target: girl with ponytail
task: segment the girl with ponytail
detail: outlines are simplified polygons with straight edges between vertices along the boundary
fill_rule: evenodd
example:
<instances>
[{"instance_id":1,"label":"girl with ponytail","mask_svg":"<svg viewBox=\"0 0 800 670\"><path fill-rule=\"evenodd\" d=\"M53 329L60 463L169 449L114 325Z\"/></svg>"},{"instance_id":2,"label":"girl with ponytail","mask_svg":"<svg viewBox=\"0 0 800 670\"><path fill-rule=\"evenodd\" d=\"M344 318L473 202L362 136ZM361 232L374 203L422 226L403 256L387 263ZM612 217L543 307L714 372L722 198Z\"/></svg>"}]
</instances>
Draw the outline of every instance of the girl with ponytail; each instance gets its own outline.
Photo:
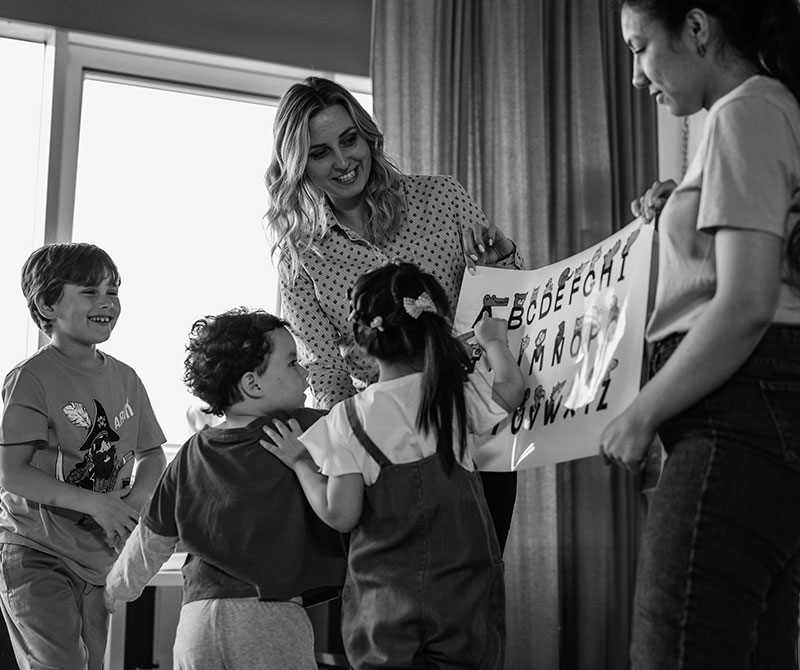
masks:
<instances>
[{"instance_id":1,"label":"girl with ponytail","mask_svg":"<svg viewBox=\"0 0 800 670\"><path fill-rule=\"evenodd\" d=\"M312 507L325 522L344 533L352 530L342 608L342 627L345 649L352 668L451 667L502 670L504 655L504 595L502 558L481 485L468 451L474 435L487 432L520 404L526 385L507 344L507 322L489 317L475 325L475 335L487 359L474 369L465 346L452 335L450 307L444 290L436 279L412 264L395 262L359 277L350 293L352 334L359 347L379 364L379 380L360 393L333 407L330 413L302 435L294 420L266 431L274 444L261 444L295 471Z\"/></svg>"}]
</instances>

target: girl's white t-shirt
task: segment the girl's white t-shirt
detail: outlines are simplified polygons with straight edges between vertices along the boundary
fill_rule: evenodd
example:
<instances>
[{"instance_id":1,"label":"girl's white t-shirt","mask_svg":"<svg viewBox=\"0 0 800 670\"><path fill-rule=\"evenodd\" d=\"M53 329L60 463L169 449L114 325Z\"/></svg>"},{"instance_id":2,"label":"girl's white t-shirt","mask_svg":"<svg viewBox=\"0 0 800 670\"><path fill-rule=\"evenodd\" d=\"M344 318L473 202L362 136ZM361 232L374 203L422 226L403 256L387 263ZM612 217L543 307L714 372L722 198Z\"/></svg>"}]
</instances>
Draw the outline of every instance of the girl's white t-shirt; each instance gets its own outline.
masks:
<instances>
[{"instance_id":1,"label":"girl's white t-shirt","mask_svg":"<svg viewBox=\"0 0 800 670\"><path fill-rule=\"evenodd\" d=\"M422 373L415 373L398 378L372 384L354 397L355 408L367 434L392 463L408 463L418 461L434 454L437 446L435 435L420 433L416 427L417 414L421 400ZM301 435L300 439L325 476L361 473L367 486L376 482L381 469L365 450L354 434L347 417L344 403L339 403L331 409L330 413L315 423ZM474 436L486 433L507 416L508 412L492 398L493 373L475 370L464 385L468 422L468 451L460 461L461 466L470 471L475 468L469 450L474 445ZM454 450L457 458L458 441L454 432Z\"/></svg>"}]
</instances>

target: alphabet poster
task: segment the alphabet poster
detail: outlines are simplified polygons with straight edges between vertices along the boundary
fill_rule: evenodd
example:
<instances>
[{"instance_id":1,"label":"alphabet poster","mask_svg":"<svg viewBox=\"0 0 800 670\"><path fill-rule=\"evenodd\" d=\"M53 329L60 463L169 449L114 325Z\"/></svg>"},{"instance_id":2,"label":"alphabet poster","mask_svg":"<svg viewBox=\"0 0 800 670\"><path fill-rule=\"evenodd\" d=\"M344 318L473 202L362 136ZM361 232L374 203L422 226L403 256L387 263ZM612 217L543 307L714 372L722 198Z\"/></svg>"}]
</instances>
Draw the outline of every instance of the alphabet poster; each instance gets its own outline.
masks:
<instances>
[{"instance_id":1,"label":"alphabet poster","mask_svg":"<svg viewBox=\"0 0 800 670\"><path fill-rule=\"evenodd\" d=\"M475 276L465 272L454 324L455 333L472 346L475 358L481 355L473 334L474 325L486 314L507 320L509 344L528 383L522 405L490 433L480 438L472 455L481 470L508 471L531 468L598 454L599 435L608 423L628 406L640 388L653 228L637 219L604 241L565 260L540 269L522 271L478 266ZM485 362L478 358L475 369L485 369Z\"/></svg>"}]
</instances>

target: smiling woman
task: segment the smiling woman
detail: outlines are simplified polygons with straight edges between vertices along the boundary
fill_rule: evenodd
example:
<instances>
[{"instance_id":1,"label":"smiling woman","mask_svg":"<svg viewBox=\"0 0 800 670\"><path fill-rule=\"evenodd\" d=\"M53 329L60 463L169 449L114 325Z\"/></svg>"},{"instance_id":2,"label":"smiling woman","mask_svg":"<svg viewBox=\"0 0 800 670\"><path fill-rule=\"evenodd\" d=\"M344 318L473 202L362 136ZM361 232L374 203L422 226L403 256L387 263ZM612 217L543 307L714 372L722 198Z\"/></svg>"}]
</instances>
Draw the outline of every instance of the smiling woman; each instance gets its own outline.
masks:
<instances>
[{"instance_id":1,"label":"smiling woman","mask_svg":"<svg viewBox=\"0 0 800 670\"><path fill-rule=\"evenodd\" d=\"M313 186L326 195L337 213L337 219L366 240L373 241L373 236L367 227L360 213L360 203L372 168L372 158L368 143L359 132L345 108L339 104L323 110L310 119L309 126L310 145L306 170L306 176Z\"/></svg>"},{"instance_id":2,"label":"smiling woman","mask_svg":"<svg viewBox=\"0 0 800 670\"><path fill-rule=\"evenodd\" d=\"M705 66L709 42L716 33L716 22L708 20L708 15L703 12L690 13L680 31L672 32L661 23L648 20L647 14L624 8L621 15L623 37L634 55L632 84L638 88L647 88L658 104L666 106L674 116L689 116L702 109L707 109L726 91L727 83L725 79L709 78ZM755 72L754 66L745 61L739 61L737 66ZM732 72L727 77L736 75Z\"/></svg>"}]
</instances>

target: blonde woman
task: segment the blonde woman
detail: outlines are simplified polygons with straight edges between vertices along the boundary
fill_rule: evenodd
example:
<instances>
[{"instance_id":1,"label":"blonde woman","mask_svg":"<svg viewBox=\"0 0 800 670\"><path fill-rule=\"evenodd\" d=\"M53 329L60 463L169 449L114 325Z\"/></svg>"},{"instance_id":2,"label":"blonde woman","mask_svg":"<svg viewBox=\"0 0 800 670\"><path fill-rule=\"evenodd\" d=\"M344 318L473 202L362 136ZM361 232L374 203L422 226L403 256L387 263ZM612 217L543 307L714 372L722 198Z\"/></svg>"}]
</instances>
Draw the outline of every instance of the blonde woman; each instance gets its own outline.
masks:
<instances>
[{"instance_id":1,"label":"blonde woman","mask_svg":"<svg viewBox=\"0 0 800 670\"><path fill-rule=\"evenodd\" d=\"M359 276L396 259L414 263L440 281L452 306L457 303L463 271L478 264L519 268L523 265L514 243L492 224L453 177L403 175L384 151L384 137L374 121L350 92L333 81L312 77L289 88L280 101L274 126L273 157L265 176L270 202L264 223L272 245L271 251L280 271L283 316L288 320L299 343L301 360L309 372L309 383L316 406L326 409L360 391L378 378L378 368L355 344L347 318L349 313L347 292ZM505 543L516 494L516 474L483 473L483 483L501 544Z\"/></svg>"}]
</instances>

